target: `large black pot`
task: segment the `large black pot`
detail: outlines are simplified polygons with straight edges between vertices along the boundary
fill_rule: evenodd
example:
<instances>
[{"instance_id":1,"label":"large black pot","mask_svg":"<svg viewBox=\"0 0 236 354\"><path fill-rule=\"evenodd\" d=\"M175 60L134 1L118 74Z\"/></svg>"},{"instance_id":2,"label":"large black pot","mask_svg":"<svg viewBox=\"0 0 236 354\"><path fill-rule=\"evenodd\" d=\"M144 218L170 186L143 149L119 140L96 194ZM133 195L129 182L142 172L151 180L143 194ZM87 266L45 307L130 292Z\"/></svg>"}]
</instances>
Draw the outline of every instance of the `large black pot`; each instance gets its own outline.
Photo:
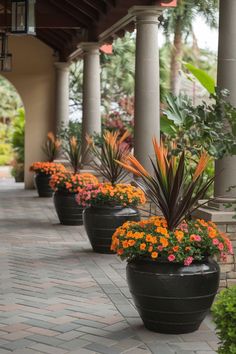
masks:
<instances>
[{"instance_id":1,"label":"large black pot","mask_svg":"<svg viewBox=\"0 0 236 354\"><path fill-rule=\"evenodd\" d=\"M217 291L219 284L219 278L220 270L218 265L215 261L209 260L194 263L189 266L184 266L180 264L159 262L144 260L138 260L128 263L126 271L128 284L137 309L141 317L146 328L156 332L175 334L188 333L197 330L202 322L211 306Z\"/></svg>"},{"instance_id":2,"label":"large black pot","mask_svg":"<svg viewBox=\"0 0 236 354\"><path fill-rule=\"evenodd\" d=\"M57 214L61 224L66 225L82 225L83 223L82 217L83 207L79 206L76 201L75 199L76 193L72 193L65 191L56 191L54 194L54 203Z\"/></svg>"},{"instance_id":3,"label":"large black pot","mask_svg":"<svg viewBox=\"0 0 236 354\"><path fill-rule=\"evenodd\" d=\"M114 253L110 249L113 234L117 228L127 221L140 221L140 214L138 210L134 208L129 207L113 206L102 206L96 207L92 206L85 209L83 213L83 219L85 228L89 238L91 244L94 251L100 253L107 253L105 254Z\"/></svg>"},{"instance_id":4,"label":"large black pot","mask_svg":"<svg viewBox=\"0 0 236 354\"><path fill-rule=\"evenodd\" d=\"M49 183L51 177L52 176L47 174L41 173L37 173L34 177L35 184L39 197L52 197L53 193L53 191L50 186Z\"/></svg>"}]
</instances>

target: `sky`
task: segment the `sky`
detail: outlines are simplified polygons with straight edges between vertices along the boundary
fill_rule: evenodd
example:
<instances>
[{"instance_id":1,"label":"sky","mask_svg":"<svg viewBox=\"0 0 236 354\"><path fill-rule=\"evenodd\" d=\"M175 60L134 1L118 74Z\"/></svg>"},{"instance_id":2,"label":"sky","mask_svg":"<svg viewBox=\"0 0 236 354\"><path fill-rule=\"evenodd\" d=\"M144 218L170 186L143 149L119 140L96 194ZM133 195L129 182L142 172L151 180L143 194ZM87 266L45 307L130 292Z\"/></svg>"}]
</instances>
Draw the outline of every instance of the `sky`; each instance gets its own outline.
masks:
<instances>
[{"instance_id":1,"label":"sky","mask_svg":"<svg viewBox=\"0 0 236 354\"><path fill-rule=\"evenodd\" d=\"M193 25L194 31L195 34L198 40L199 47L204 49L208 49L212 51L217 52L218 46L218 30L214 29L214 30L209 28L202 19L200 16L199 18L197 18Z\"/></svg>"}]
</instances>

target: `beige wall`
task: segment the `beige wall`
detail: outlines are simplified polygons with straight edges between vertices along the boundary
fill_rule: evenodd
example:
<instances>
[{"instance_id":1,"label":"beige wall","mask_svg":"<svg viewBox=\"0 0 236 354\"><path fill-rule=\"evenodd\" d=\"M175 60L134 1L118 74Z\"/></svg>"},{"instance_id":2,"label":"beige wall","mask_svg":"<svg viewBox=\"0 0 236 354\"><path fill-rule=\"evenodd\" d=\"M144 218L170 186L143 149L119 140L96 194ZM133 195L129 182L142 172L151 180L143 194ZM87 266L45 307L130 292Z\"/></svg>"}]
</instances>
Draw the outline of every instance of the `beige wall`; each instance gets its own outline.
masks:
<instances>
[{"instance_id":1,"label":"beige wall","mask_svg":"<svg viewBox=\"0 0 236 354\"><path fill-rule=\"evenodd\" d=\"M30 164L35 161L42 161L45 157L41 148L44 141L49 130L54 130L55 124L55 76L53 51L47 46L35 37L27 36L11 36L9 40L9 50L13 55L13 70L9 73L1 73L5 77L14 85L22 99L25 108L26 116L25 143L25 187L28 189L33 187L33 183L32 174L28 172Z\"/></svg>"}]
</instances>

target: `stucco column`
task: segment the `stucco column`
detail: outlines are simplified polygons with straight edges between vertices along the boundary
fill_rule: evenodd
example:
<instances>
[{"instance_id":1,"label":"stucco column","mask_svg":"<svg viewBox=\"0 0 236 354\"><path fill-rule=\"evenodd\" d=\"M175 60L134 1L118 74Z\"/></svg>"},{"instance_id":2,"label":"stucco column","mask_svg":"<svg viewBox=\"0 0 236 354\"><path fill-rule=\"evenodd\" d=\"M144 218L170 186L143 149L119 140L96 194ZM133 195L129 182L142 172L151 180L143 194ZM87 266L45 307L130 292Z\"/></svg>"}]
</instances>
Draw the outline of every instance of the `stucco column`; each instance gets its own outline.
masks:
<instances>
[{"instance_id":1,"label":"stucco column","mask_svg":"<svg viewBox=\"0 0 236 354\"><path fill-rule=\"evenodd\" d=\"M154 6L150 6L146 7L142 6L135 6L128 11L136 17L136 25L137 29L136 42L135 82L135 110L134 117L135 121L134 130L134 154L144 167L151 171L152 169L149 156L153 156L152 138L155 136L159 139L160 129L160 92L159 69L159 58L158 35L158 18L162 12L161 8Z\"/></svg>"},{"instance_id":2,"label":"stucco column","mask_svg":"<svg viewBox=\"0 0 236 354\"><path fill-rule=\"evenodd\" d=\"M236 0L220 0L220 9L219 32L218 62L217 85L222 89L227 88L230 92L229 102L236 108L236 24L235 20L236 8ZM216 172L215 189L214 193L218 201L232 200L236 200L236 187L230 191L226 190L231 186L236 185L236 156L227 156L222 159L215 162Z\"/></svg>"},{"instance_id":3,"label":"stucco column","mask_svg":"<svg viewBox=\"0 0 236 354\"><path fill-rule=\"evenodd\" d=\"M81 46L84 53L83 57L84 61L83 76L83 109L82 132L82 151L84 152L87 147L86 135L91 135L95 133L101 133L101 103L100 80L100 60L99 43L83 43ZM89 158L85 159L85 163L87 163Z\"/></svg>"},{"instance_id":4,"label":"stucco column","mask_svg":"<svg viewBox=\"0 0 236 354\"><path fill-rule=\"evenodd\" d=\"M69 65L71 65L67 62L55 62L56 76L56 106L55 104L56 110L56 130L59 130L62 124L65 126L68 124L69 120Z\"/></svg>"}]
</instances>

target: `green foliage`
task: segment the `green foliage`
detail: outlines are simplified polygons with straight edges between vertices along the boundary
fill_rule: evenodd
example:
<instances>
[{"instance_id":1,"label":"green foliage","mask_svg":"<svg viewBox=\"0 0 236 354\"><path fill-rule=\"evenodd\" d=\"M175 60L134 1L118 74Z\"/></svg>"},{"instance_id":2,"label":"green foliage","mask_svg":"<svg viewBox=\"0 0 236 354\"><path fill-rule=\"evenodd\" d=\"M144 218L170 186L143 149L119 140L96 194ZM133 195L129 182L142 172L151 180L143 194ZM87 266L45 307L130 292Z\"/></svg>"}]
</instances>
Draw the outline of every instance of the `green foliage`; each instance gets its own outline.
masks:
<instances>
[{"instance_id":1,"label":"green foliage","mask_svg":"<svg viewBox=\"0 0 236 354\"><path fill-rule=\"evenodd\" d=\"M12 152L11 145L6 143L0 143L0 166L8 165L10 162L12 158Z\"/></svg>"},{"instance_id":2,"label":"green foliage","mask_svg":"<svg viewBox=\"0 0 236 354\"><path fill-rule=\"evenodd\" d=\"M69 141L70 138L74 136L80 142L81 142L82 136L82 124L79 122L70 120L67 126L62 125L59 130L58 133L58 137L63 141Z\"/></svg>"},{"instance_id":3,"label":"green foliage","mask_svg":"<svg viewBox=\"0 0 236 354\"><path fill-rule=\"evenodd\" d=\"M13 177L15 177L16 182L23 182L24 180L24 151L25 143L24 145L25 131L25 112L23 108L19 108L18 113L13 122L13 126L12 143L14 154L14 159L12 163L12 169L11 173Z\"/></svg>"},{"instance_id":4,"label":"green foliage","mask_svg":"<svg viewBox=\"0 0 236 354\"><path fill-rule=\"evenodd\" d=\"M18 108L21 106L21 102L20 98L15 89L8 80L7 80L3 77L0 76L0 118L6 118L13 119L17 113Z\"/></svg>"},{"instance_id":5,"label":"green foliage","mask_svg":"<svg viewBox=\"0 0 236 354\"><path fill-rule=\"evenodd\" d=\"M170 122L170 126L174 126L173 132L169 139L175 138L177 141L177 146L181 149L186 146L193 155L199 155L199 152L203 149L207 151L214 158L221 158L226 154L234 154L236 150L236 109L227 101L228 91L223 90L221 91L216 91L216 94L212 95L210 103L203 102L202 105L194 106L189 98L180 95L178 98L172 95L167 96L167 107L164 111L164 113ZM164 133L168 134L165 129Z\"/></svg>"},{"instance_id":6,"label":"green foliage","mask_svg":"<svg viewBox=\"0 0 236 354\"><path fill-rule=\"evenodd\" d=\"M7 165L11 162L12 158L12 149L10 141L11 137L11 127L5 124L0 123L0 166Z\"/></svg>"},{"instance_id":7,"label":"green foliage","mask_svg":"<svg viewBox=\"0 0 236 354\"><path fill-rule=\"evenodd\" d=\"M216 84L214 79L203 70L200 69L189 63L184 63L184 65L195 77L209 93L210 94L214 94L215 92L215 88Z\"/></svg>"},{"instance_id":8,"label":"green foliage","mask_svg":"<svg viewBox=\"0 0 236 354\"><path fill-rule=\"evenodd\" d=\"M15 118L13 124L13 125L12 146L16 156L16 160L20 163L24 163L24 148L25 128L25 113L23 108L19 108L21 109L18 109L18 114Z\"/></svg>"},{"instance_id":9,"label":"green foliage","mask_svg":"<svg viewBox=\"0 0 236 354\"><path fill-rule=\"evenodd\" d=\"M216 324L216 330L221 342L221 344L218 350L218 354L236 354L236 285L227 289L222 290L218 296L216 301L213 306L212 311L213 309L213 318Z\"/></svg>"}]
</instances>

